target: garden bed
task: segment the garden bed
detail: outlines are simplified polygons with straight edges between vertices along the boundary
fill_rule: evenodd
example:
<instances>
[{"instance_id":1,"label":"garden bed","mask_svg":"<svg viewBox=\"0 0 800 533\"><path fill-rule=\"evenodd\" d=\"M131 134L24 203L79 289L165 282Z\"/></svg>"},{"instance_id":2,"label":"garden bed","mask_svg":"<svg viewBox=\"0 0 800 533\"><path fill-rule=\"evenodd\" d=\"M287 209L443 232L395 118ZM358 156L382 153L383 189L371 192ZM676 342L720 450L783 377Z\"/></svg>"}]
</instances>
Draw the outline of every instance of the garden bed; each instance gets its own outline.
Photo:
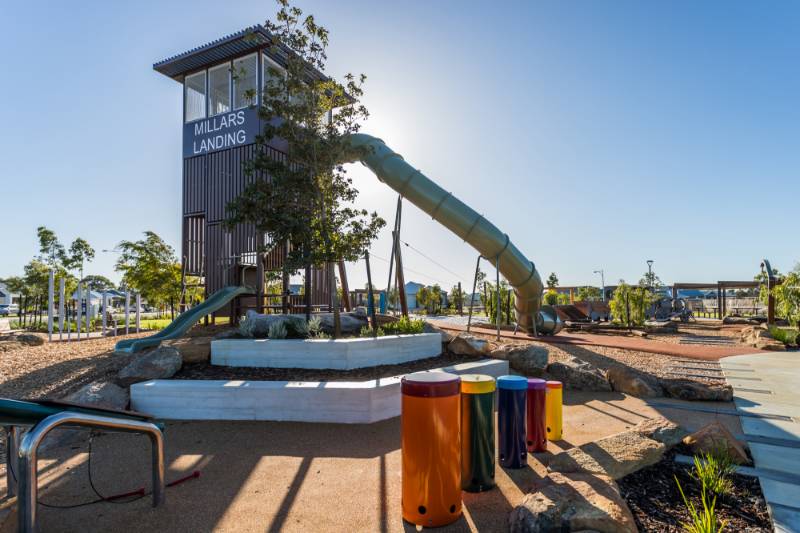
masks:
<instances>
[{"instance_id":1,"label":"garden bed","mask_svg":"<svg viewBox=\"0 0 800 533\"><path fill-rule=\"evenodd\" d=\"M383 364L398 364L433 357L442 352L442 337L440 333L422 333L410 335L389 335L385 336L331 339L224 339L211 341L211 363L215 365L241 367L333 369L344 370L367 367Z\"/></svg>"},{"instance_id":2,"label":"garden bed","mask_svg":"<svg viewBox=\"0 0 800 533\"><path fill-rule=\"evenodd\" d=\"M700 492L699 483L691 474L691 466L676 463L673 456L681 450L672 450L661 462L617 480L620 490L634 516L639 531L669 532L674 533L685 531L681 524L690 520L688 509L684 503L675 480L677 478L689 501L700 507ZM769 532L773 530L764 498L757 478L739 475L730 475L732 489L729 495L718 497L716 504L717 516L726 523L725 531L746 532Z\"/></svg>"},{"instance_id":3,"label":"garden bed","mask_svg":"<svg viewBox=\"0 0 800 533\"><path fill-rule=\"evenodd\" d=\"M481 356L463 356L446 353L438 356L397 364L380 365L371 367L346 370L325 369L289 368L263 368L218 366L207 363L184 364L181 369L171 378L179 380L255 380L278 381L347 381L377 379L384 378L420 371L483 360Z\"/></svg>"}]
</instances>

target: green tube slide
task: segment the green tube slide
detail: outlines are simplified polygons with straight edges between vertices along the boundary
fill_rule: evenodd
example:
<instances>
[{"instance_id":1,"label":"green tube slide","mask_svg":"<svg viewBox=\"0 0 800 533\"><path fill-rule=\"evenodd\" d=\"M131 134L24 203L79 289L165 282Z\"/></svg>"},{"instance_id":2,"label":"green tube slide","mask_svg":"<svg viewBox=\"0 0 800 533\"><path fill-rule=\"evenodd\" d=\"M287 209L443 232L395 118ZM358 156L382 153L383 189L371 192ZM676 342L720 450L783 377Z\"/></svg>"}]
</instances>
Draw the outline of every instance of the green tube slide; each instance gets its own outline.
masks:
<instances>
[{"instance_id":1,"label":"green tube slide","mask_svg":"<svg viewBox=\"0 0 800 533\"><path fill-rule=\"evenodd\" d=\"M253 290L247 287L231 286L219 290L202 303L182 313L164 329L149 337L138 339L125 339L115 344L115 352L135 353L144 349L157 346L164 340L179 338L185 334L193 325L204 317L220 309L238 296L246 294L253 294Z\"/></svg>"},{"instance_id":2,"label":"green tube slide","mask_svg":"<svg viewBox=\"0 0 800 533\"><path fill-rule=\"evenodd\" d=\"M543 284L533 262L529 261L511 241L509 237L481 215L435 183L406 162L380 139L364 134L353 134L350 143L357 147L368 146L370 153L362 158L362 162L384 183L476 249L484 258L497 267L514 289L517 324L527 332L543 334L554 334L561 330L562 323L551 306L542 306Z\"/></svg>"}]
</instances>

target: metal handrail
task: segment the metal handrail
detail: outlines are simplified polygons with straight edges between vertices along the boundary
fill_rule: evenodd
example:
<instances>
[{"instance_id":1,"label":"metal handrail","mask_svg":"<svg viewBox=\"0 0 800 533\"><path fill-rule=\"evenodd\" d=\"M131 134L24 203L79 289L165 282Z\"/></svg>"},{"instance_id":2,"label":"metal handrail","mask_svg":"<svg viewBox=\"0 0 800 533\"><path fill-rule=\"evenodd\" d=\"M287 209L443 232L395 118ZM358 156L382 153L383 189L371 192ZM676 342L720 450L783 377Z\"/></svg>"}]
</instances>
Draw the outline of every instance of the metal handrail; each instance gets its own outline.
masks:
<instances>
[{"instance_id":1,"label":"metal handrail","mask_svg":"<svg viewBox=\"0 0 800 533\"><path fill-rule=\"evenodd\" d=\"M50 416L37 423L23 438L19 446L17 455L19 468L18 479L18 531L25 533L35 533L37 529L38 484L37 461L38 448L45 436L56 427L65 426L76 426L107 429L115 431L147 434L151 442L153 507L159 506L165 502L165 473L163 435L160 429L154 424L149 422L64 411Z\"/></svg>"}]
</instances>

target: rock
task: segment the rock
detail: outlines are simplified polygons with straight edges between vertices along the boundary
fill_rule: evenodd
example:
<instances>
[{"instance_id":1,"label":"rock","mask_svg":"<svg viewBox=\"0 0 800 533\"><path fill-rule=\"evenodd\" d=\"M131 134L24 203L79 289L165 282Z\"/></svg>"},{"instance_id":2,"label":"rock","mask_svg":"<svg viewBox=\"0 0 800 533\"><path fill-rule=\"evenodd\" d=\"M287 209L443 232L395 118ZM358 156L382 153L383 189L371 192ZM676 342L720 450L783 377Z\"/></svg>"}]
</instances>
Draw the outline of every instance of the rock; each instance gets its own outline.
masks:
<instances>
[{"instance_id":1,"label":"rock","mask_svg":"<svg viewBox=\"0 0 800 533\"><path fill-rule=\"evenodd\" d=\"M11 336L11 340L15 341L28 346L39 346L43 345L45 341L44 338L37 335L31 334L22 333Z\"/></svg>"},{"instance_id":2,"label":"rock","mask_svg":"<svg viewBox=\"0 0 800 533\"><path fill-rule=\"evenodd\" d=\"M661 460L666 449L665 444L647 437L637 431L629 430L624 432L576 447L554 455L548 465L549 471L566 473L575 472L586 472L597 474L607 475L615 479L621 478L640 469L654 464Z\"/></svg>"},{"instance_id":3,"label":"rock","mask_svg":"<svg viewBox=\"0 0 800 533\"><path fill-rule=\"evenodd\" d=\"M741 341L745 344L762 350L779 351L785 351L786 347L784 343L772 337L766 324L746 327L741 330Z\"/></svg>"},{"instance_id":4,"label":"rock","mask_svg":"<svg viewBox=\"0 0 800 533\"><path fill-rule=\"evenodd\" d=\"M97 381L88 384L66 397L65 400L70 402L92 407L97 407L111 409L123 410L127 408L129 401L129 391L111 382L105 381Z\"/></svg>"},{"instance_id":5,"label":"rock","mask_svg":"<svg viewBox=\"0 0 800 533\"><path fill-rule=\"evenodd\" d=\"M685 379L661 379L660 383L668 396L679 399L691 401L720 401L727 402L732 401L733 393L732 387L726 383L713 384Z\"/></svg>"},{"instance_id":6,"label":"rock","mask_svg":"<svg viewBox=\"0 0 800 533\"><path fill-rule=\"evenodd\" d=\"M631 429L651 439L664 444L667 450L681 442L688 432L678 425L667 419L661 416L642 421Z\"/></svg>"},{"instance_id":7,"label":"rock","mask_svg":"<svg viewBox=\"0 0 800 533\"><path fill-rule=\"evenodd\" d=\"M230 328L220 332L214 335L213 340L235 339L248 338L243 335L239 329Z\"/></svg>"},{"instance_id":8,"label":"rock","mask_svg":"<svg viewBox=\"0 0 800 533\"><path fill-rule=\"evenodd\" d=\"M25 345L21 343L15 341L9 340L0 340L0 353L6 352L18 349L24 347Z\"/></svg>"},{"instance_id":9,"label":"rock","mask_svg":"<svg viewBox=\"0 0 800 533\"><path fill-rule=\"evenodd\" d=\"M511 368L526 376L535 377L539 377L543 376L548 364L548 360L549 354L547 349L543 347L524 343L503 345L493 350L489 353L489 357L497 359L507 360Z\"/></svg>"},{"instance_id":10,"label":"rock","mask_svg":"<svg viewBox=\"0 0 800 533\"><path fill-rule=\"evenodd\" d=\"M683 439L683 443L688 446L695 455L705 453L718 453L722 450L726 451L734 462L738 464L748 464L750 461L744 448L723 425L718 422L712 422L694 433L687 436Z\"/></svg>"},{"instance_id":11,"label":"rock","mask_svg":"<svg viewBox=\"0 0 800 533\"><path fill-rule=\"evenodd\" d=\"M380 313L376 313L376 320L379 326L386 324L397 322L399 321L399 317L389 314ZM426 322L426 326L428 325Z\"/></svg>"},{"instance_id":12,"label":"rock","mask_svg":"<svg viewBox=\"0 0 800 533\"><path fill-rule=\"evenodd\" d=\"M168 346L162 346L150 352L148 352L136 357L118 373L117 381L120 386L127 387L134 383L155 379L164 379L172 377L182 366L182 357L176 348Z\"/></svg>"},{"instance_id":13,"label":"rock","mask_svg":"<svg viewBox=\"0 0 800 533\"><path fill-rule=\"evenodd\" d=\"M574 390L593 391L611 391L612 389L609 382L601 371L589 363L578 359L574 357L570 357L569 359L550 363L547 367L547 371L553 378L562 382L565 388Z\"/></svg>"},{"instance_id":14,"label":"rock","mask_svg":"<svg viewBox=\"0 0 800 533\"><path fill-rule=\"evenodd\" d=\"M641 398L650 398L663 396L663 389L659 384L657 379L651 376L622 365L615 365L608 369L606 376L613 390Z\"/></svg>"},{"instance_id":15,"label":"rock","mask_svg":"<svg viewBox=\"0 0 800 533\"><path fill-rule=\"evenodd\" d=\"M454 337L452 334L433 325L426 321L424 322L423 331L426 333L440 333L442 338L442 343L445 344L449 343ZM378 321L380 324L380 319Z\"/></svg>"},{"instance_id":16,"label":"rock","mask_svg":"<svg viewBox=\"0 0 800 533\"><path fill-rule=\"evenodd\" d=\"M725 316L722 320L722 324L727 325L739 325L743 324L750 325L757 325L761 323L757 320L749 318L737 316Z\"/></svg>"},{"instance_id":17,"label":"rock","mask_svg":"<svg viewBox=\"0 0 800 533\"><path fill-rule=\"evenodd\" d=\"M677 331L678 327L678 323L670 320L647 320L644 324L644 328L645 332L651 333L666 332L673 332Z\"/></svg>"},{"instance_id":18,"label":"rock","mask_svg":"<svg viewBox=\"0 0 800 533\"><path fill-rule=\"evenodd\" d=\"M161 346L171 346L178 350L182 358L183 364L192 363L207 363L210 359L210 344L213 337L186 337L178 339L163 341Z\"/></svg>"},{"instance_id":19,"label":"rock","mask_svg":"<svg viewBox=\"0 0 800 533\"><path fill-rule=\"evenodd\" d=\"M365 308L359 308L355 311L348 313L340 313L340 324L342 334L356 334L360 333L361 329L369 325ZM328 334L334 334L334 320L333 313L320 313L313 315L320 317L322 331Z\"/></svg>"},{"instance_id":20,"label":"rock","mask_svg":"<svg viewBox=\"0 0 800 533\"><path fill-rule=\"evenodd\" d=\"M96 381L86 385L63 399L67 401L89 407L122 410L127 409L129 402L129 394L128 390L108 381ZM46 450L59 447L80 446L88 439L89 435L87 431L79 429L55 428L45 439L41 447Z\"/></svg>"},{"instance_id":21,"label":"rock","mask_svg":"<svg viewBox=\"0 0 800 533\"><path fill-rule=\"evenodd\" d=\"M486 355L490 352L491 348L489 341L464 333L460 333L448 343L448 350L456 355L473 356L477 355L482 356Z\"/></svg>"},{"instance_id":22,"label":"rock","mask_svg":"<svg viewBox=\"0 0 800 533\"><path fill-rule=\"evenodd\" d=\"M284 323L287 333L287 338L306 338L308 334L308 329L306 320L304 315L291 315L275 314L269 315L259 314L250 310L240 324L239 330L244 336L259 339L268 338L270 327L276 323Z\"/></svg>"},{"instance_id":23,"label":"rock","mask_svg":"<svg viewBox=\"0 0 800 533\"><path fill-rule=\"evenodd\" d=\"M550 473L543 479L541 487L525 496L522 502L511 512L509 525L511 533L536 533L594 531L604 533L637 533L634 519L615 482L608 477L583 473L572 473L568 474Z\"/></svg>"}]
</instances>

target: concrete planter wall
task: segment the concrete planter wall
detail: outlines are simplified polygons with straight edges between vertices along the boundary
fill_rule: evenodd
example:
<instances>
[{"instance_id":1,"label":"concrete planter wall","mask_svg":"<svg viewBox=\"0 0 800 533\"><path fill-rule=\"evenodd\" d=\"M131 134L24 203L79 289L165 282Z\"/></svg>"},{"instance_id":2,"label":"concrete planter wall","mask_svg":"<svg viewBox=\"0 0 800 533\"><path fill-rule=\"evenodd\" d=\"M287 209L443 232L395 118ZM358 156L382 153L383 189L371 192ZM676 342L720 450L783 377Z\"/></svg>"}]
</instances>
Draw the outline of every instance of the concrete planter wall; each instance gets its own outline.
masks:
<instances>
[{"instance_id":1,"label":"concrete planter wall","mask_svg":"<svg viewBox=\"0 0 800 533\"><path fill-rule=\"evenodd\" d=\"M163 419L198 420L257 420L350 423L372 423L400 415L400 376L356 382L227 381L221 380L154 380L131 385L131 404L133 409ZM497 377L508 373L508 362L501 360L484 360L437 369L459 374L480 373Z\"/></svg>"},{"instance_id":2,"label":"concrete planter wall","mask_svg":"<svg viewBox=\"0 0 800 533\"><path fill-rule=\"evenodd\" d=\"M373 338L362 338L306 340L238 339L213 340L211 344L211 364L221 366L322 369L334 369L345 370L389 364L399 364L440 355L442 348L441 333L425 333L412 335L396 335Z\"/></svg>"}]
</instances>

